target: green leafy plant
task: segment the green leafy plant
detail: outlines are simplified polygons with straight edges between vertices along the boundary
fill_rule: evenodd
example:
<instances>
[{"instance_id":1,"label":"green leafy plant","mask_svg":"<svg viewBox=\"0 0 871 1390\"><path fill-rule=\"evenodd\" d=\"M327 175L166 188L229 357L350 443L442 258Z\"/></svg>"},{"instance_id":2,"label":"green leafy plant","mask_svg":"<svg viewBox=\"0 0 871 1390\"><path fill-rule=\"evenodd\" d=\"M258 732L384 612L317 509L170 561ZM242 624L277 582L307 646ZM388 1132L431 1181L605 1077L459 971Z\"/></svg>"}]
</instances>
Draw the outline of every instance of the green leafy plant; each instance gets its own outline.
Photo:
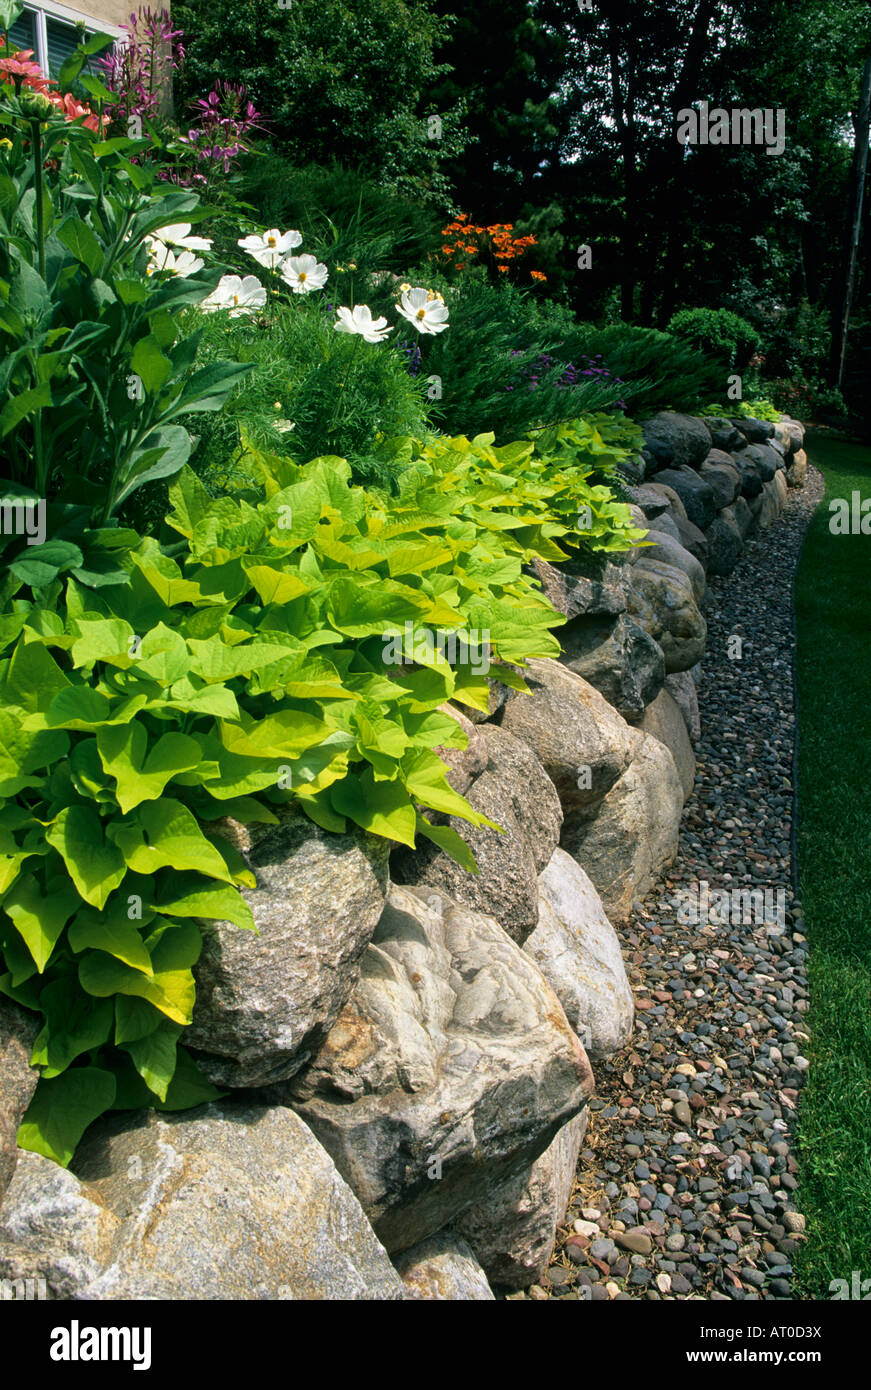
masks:
<instances>
[{"instance_id":1,"label":"green leafy plant","mask_svg":"<svg viewBox=\"0 0 871 1390\"><path fill-rule=\"evenodd\" d=\"M178 418L216 410L248 368L225 360L194 370L197 336L179 337L178 311L214 290L220 271L203 270L186 278L148 273L148 239L170 224L196 221L202 213L195 193L167 190L150 165L132 162L145 151L145 142L100 139L98 134L33 104L47 99L23 93L0 101L0 125L10 142L0 169L0 330L5 350L0 370L0 432L7 494L47 502L49 542L16 553L12 564L26 564L31 583L46 584L57 574L70 570L85 582L100 583L118 572L111 555L120 539L105 527L140 487L178 472L190 455L193 440Z\"/></svg>"},{"instance_id":2,"label":"green leafy plant","mask_svg":"<svg viewBox=\"0 0 871 1390\"><path fill-rule=\"evenodd\" d=\"M584 458L607 447L582 426L553 440L554 457L530 440L496 450L491 437L410 442L396 497L350 485L349 463L329 456L302 467L285 458L251 450L252 474L241 492L213 499L188 467L172 485L168 525L179 539L172 547L129 534L115 561L125 581L90 587L72 575L35 588L11 572L4 583L0 633L0 990L43 1017L33 1058L42 1075L19 1134L21 1144L67 1163L87 1125L106 1109L182 1107L214 1095L181 1044L192 1015L201 920L218 919L251 929L252 915L239 891L253 879L220 827L227 815L243 823L274 821L282 806L294 803L322 827L340 833L350 824L411 847L421 834L476 871L462 836L429 818L433 811L491 825L450 787L437 747L463 747L466 735L439 707L447 700L486 710L489 673L523 691L517 669L527 657L559 655L552 629L562 621L525 570L534 555L560 560L578 546L625 549L639 538L626 508L586 482ZM420 637L455 636L455 651ZM587 504L592 520L578 529L578 513Z\"/></svg>"},{"instance_id":3,"label":"green leafy plant","mask_svg":"<svg viewBox=\"0 0 871 1390\"><path fill-rule=\"evenodd\" d=\"M667 330L670 334L687 341L700 351L718 360L728 367L743 371L761 344L761 335L753 325L728 309L682 309L671 318Z\"/></svg>"}]
</instances>

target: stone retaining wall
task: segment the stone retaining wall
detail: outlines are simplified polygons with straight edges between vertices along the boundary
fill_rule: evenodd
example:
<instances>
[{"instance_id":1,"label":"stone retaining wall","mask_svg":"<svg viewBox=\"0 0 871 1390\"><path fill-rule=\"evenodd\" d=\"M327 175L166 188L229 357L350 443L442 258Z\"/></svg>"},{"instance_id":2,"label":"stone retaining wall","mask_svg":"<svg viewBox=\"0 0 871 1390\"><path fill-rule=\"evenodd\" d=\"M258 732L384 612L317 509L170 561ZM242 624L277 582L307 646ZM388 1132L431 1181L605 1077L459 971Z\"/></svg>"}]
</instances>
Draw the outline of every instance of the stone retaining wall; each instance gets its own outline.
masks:
<instances>
[{"instance_id":1,"label":"stone retaining wall","mask_svg":"<svg viewBox=\"0 0 871 1390\"><path fill-rule=\"evenodd\" d=\"M435 846L393 852L366 834L329 835L293 811L276 827L230 827L258 882L248 896L261 934L257 938L221 924L206 927L191 1044L205 1073L228 1091L224 1100L191 1112L116 1115L91 1126L69 1171L14 1147L14 1133L33 1088L27 1017L0 1004L0 1279L44 1279L52 1298L414 1299L483 1300L533 1284L547 1266L572 1187L596 1062L625 1047L633 1027L633 1003L617 935L636 901L675 854L682 807L693 785L699 724L696 683L705 649L705 576L729 574L751 534L770 525L808 469L797 422L700 420L664 412L644 424L645 447L631 470L629 496L650 543L616 559L534 568L544 591L565 617L562 660L530 660L525 695L493 684L489 714L448 707L468 733L467 749L446 751L452 784L502 831L452 822L474 849L480 872L471 877Z\"/></svg>"}]
</instances>

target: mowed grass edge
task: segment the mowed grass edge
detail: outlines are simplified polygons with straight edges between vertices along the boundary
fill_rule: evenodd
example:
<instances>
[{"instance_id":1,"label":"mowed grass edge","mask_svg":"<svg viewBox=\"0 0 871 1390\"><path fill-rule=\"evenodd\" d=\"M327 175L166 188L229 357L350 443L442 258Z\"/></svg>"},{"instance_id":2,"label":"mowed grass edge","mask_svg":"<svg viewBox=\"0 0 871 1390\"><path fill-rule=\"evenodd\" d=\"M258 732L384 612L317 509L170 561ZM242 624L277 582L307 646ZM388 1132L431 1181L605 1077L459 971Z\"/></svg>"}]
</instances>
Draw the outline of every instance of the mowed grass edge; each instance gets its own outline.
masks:
<instances>
[{"instance_id":1,"label":"mowed grass edge","mask_svg":"<svg viewBox=\"0 0 871 1390\"><path fill-rule=\"evenodd\" d=\"M799 703L799 857L801 892L809 944L809 1074L800 1102L798 1127L799 1201L807 1219L807 1241L797 1258L798 1294L811 1299L831 1299L833 1280L871 1279L871 535L831 533L831 499L871 498L871 450L823 433L810 433L808 457L825 475L826 492L808 530L796 580L797 668Z\"/></svg>"}]
</instances>

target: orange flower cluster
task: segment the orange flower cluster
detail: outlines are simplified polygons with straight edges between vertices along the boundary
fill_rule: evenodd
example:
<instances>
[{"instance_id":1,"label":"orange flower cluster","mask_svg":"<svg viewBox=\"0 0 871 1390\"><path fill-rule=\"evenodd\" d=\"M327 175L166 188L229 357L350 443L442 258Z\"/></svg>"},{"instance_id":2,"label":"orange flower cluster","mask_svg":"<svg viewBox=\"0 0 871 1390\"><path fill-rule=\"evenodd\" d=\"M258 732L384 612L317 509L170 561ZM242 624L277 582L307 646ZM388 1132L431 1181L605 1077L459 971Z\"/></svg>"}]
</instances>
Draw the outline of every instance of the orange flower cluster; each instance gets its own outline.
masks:
<instances>
[{"instance_id":1,"label":"orange flower cluster","mask_svg":"<svg viewBox=\"0 0 871 1390\"><path fill-rule=\"evenodd\" d=\"M468 262L458 259L461 255L471 257L489 252L499 273L507 274L510 267L508 263L524 255L537 242L534 236L512 236L514 224L492 224L486 227L474 224L462 214L459 218L442 229L442 235L445 239L440 251L456 269L464 269ZM547 280L543 272L531 271L531 277L539 281Z\"/></svg>"},{"instance_id":2,"label":"orange flower cluster","mask_svg":"<svg viewBox=\"0 0 871 1390\"><path fill-rule=\"evenodd\" d=\"M49 89L56 82L43 73L37 62L33 61L33 50L12 50L9 56L0 57L0 81L14 85L17 91L22 88L45 95L69 122L83 117L83 124L96 133L99 129L99 118L86 104L81 103L69 93L60 93ZM4 37L0 34L0 50L5 49Z\"/></svg>"}]
</instances>

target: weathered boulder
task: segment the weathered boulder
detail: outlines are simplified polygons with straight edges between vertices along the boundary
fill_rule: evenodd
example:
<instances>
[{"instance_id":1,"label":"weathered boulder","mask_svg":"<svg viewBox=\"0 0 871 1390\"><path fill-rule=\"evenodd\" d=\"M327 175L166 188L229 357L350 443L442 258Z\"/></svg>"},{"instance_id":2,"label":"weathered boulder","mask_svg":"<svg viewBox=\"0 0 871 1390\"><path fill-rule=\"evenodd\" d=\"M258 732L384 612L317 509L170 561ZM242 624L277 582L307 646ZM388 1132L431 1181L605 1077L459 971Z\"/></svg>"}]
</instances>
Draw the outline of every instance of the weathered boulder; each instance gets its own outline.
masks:
<instances>
[{"instance_id":1,"label":"weathered boulder","mask_svg":"<svg viewBox=\"0 0 871 1390\"><path fill-rule=\"evenodd\" d=\"M392 855L391 874L396 883L442 888L463 906L494 915L512 939L522 944L536 924L538 915L537 875L548 861L559 839L562 814L558 794L528 741L515 736L513 729L486 724L478 727L487 749L487 769L470 786L465 796L471 805L501 829L473 825L455 816L445 822L463 838L474 853L479 873L472 874L430 841L421 841L415 850L401 848ZM534 701L528 696L516 696L531 706Z\"/></svg>"},{"instance_id":2,"label":"weathered boulder","mask_svg":"<svg viewBox=\"0 0 871 1390\"><path fill-rule=\"evenodd\" d=\"M697 558L684 547L678 535L674 538L663 532L652 531L649 538L656 543L644 550L644 563L651 560L660 561L682 571L690 581L696 602L700 603L706 587L705 569Z\"/></svg>"},{"instance_id":3,"label":"weathered boulder","mask_svg":"<svg viewBox=\"0 0 871 1390\"><path fill-rule=\"evenodd\" d=\"M501 730L517 737L532 749L554 786L564 811L599 802L629 764L634 740L633 732L597 690L563 664L546 659L531 659L525 677L532 696L517 693L505 706ZM528 794L522 786L517 789L521 797ZM589 777L581 776L582 769L589 769ZM558 842L558 833L550 852Z\"/></svg>"},{"instance_id":4,"label":"weathered boulder","mask_svg":"<svg viewBox=\"0 0 871 1390\"><path fill-rule=\"evenodd\" d=\"M753 464L758 475L763 482L770 481L778 470L778 466L783 462L774 450L763 444L751 444L748 448L735 456L735 461L740 465L748 462Z\"/></svg>"},{"instance_id":5,"label":"weathered boulder","mask_svg":"<svg viewBox=\"0 0 871 1390\"><path fill-rule=\"evenodd\" d=\"M17 1155L16 1138L21 1119L29 1104L38 1080L38 1071L30 1065L30 1059L41 1022L40 1016L25 1010L6 998L0 996L0 1204L14 1173Z\"/></svg>"},{"instance_id":6,"label":"weathered boulder","mask_svg":"<svg viewBox=\"0 0 871 1390\"><path fill-rule=\"evenodd\" d=\"M546 1149L557 1132L582 1109L593 1084L588 1060L553 991L530 959L510 940L495 919L460 907L439 890L394 887L348 1005L314 1061L289 1084L272 1090L292 1100L358 1196L380 1239L392 1253L405 1250L453 1222L465 1208L489 1198L497 1185L521 1172Z\"/></svg>"},{"instance_id":7,"label":"weathered boulder","mask_svg":"<svg viewBox=\"0 0 871 1390\"><path fill-rule=\"evenodd\" d=\"M556 609L570 619L589 614L614 616L626 610L622 569L601 557L591 555L588 560L570 562L558 568L540 559L534 560L530 567L531 574L539 580L544 595Z\"/></svg>"},{"instance_id":8,"label":"weathered boulder","mask_svg":"<svg viewBox=\"0 0 871 1390\"><path fill-rule=\"evenodd\" d=\"M451 747L440 747L435 750L447 767L447 779L453 789L463 795L476 777L486 770L488 756L486 743L477 726L455 706L448 703L440 707L440 711L457 722L467 737L467 746L463 749Z\"/></svg>"},{"instance_id":9,"label":"weathered boulder","mask_svg":"<svg viewBox=\"0 0 871 1390\"><path fill-rule=\"evenodd\" d=\"M696 762L689 733L683 712L668 689L664 689L647 709L640 725L643 732L655 738L671 752L682 786L684 798L689 797L695 785Z\"/></svg>"},{"instance_id":10,"label":"weathered boulder","mask_svg":"<svg viewBox=\"0 0 871 1390\"><path fill-rule=\"evenodd\" d=\"M563 850L558 849L540 877L540 911L538 927L524 945L524 952L533 959L554 990L592 1061L604 1059L626 1047L632 1034L634 1003L616 933L608 920L600 898L584 869Z\"/></svg>"},{"instance_id":11,"label":"weathered boulder","mask_svg":"<svg viewBox=\"0 0 871 1390\"><path fill-rule=\"evenodd\" d=\"M114 1241L121 1228L121 1220L107 1207L98 1192L82 1185L73 1173L40 1154L21 1150L14 1175L0 1207L0 1278L11 1282L44 1281L45 1297L64 1300L80 1298L109 1261Z\"/></svg>"},{"instance_id":12,"label":"weathered boulder","mask_svg":"<svg viewBox=\"0 0 871 1390\"><path fill-rule=\"evenodd\" d=\"M732 422L745 436L751 444L764 444L775 435L775 427L772 422L759 420L751 418L742 417Z\"/></svg>"},{"instance_id":13,"label":"weathered boulder","mask_svg":"<svg viewBox=\"0 0 871 1390\"><path fill-rule=\"evenodd\" d=\"M784 499L778 483L773 479L764 483L761 500L762 504L758 516L758 524L760 528L766 528L779 518L782 512Z\"/></svg>"},{"instance_id":14,"label":"weathered boulder","mask_svg":"<svg viewBox=\"0 0 871 1390\"><path fill-rule=\"evenodd\" d=\"M123 1224L114 1234L110 1260L80 1295L86 1299L261 1300L392 1300L405 1298L404 1288L356 1199L308 1128L292 1110L230 1101L167 1116L149 1112L112 1117L91 1127L72 1165L90 1197L106 1206Z\"/></svg>"},{"instance_id":15,"label":"weathered boulder","mask_svg":"<svg viewBox=\"0 0 871 1390\"><path fill-rule=\"evenodd\" d=\"M673 412L661 412L642 424L646 450L652 454L662 468L688 466L692 468L698 467L712 447L710 431L703 420Z\"/></svg>"},{"instance_id":16,"label":"weathered boulder","mask_svg":"<svg viewBox=\"0 0 871 1390\"><path fill-rule=\"evenodd\" d=\"M649 555L650 551L648 547L650 543L655 543L658 535L665 535L680 544L680 535L675 518L668 511L649 521L648 533L645 539L646 544L643 553Z\"/></svg>"},{"instance_id":17,"label":"weathered boulder","mask_svg":"<svg viewBox=\"0 0 871 1390\"><path fill-rule=\"evenodd\" d=\"M679 495L686 511L688 519L703 530L709 525L717 511L717 503L715 495L708 482L690 467L683 467L679 469L669 468L656 475L658 481L665 483Z\"/></svg>"},{"instance_id":18,"label":"weathered boulder","mask_svg":"<svg viewBox=\"0 0 871 1390\"><path fill-rule=\"evenodd\" d=\"M734 455L734 459L741 475L741 493L746 499L751 500L762 494L763 481L758 464L746 450Z\"/></svg>"},{"instance_id":19,"label":"weathered boulder","mask_svg":"<svg viewBox=\"0 0 871 1390\"><path fill-rule=\"evenodd\" d=\"M807 478L808 466L807 454L803 449L799 449L793 455L787 471L787 479L789 486L799 488L805 486Z\"/></svg>"},{"instance_id":20,"label":"weathered boulder","mask_svg":"<svg viewBox=\"0 0 871 1390\"><path fill-rule=\"evenodd\" d=\"M802 423L787 416L782 423L785 425L789 440L789 452L793 454L804 447L805 429Z\"/></svg>"},{"instance_id":21,"label":"weathered boulder","mask_svg":"<svg viewBox=\"0 0 871 1390\"><path fill-rule=\"evenodd\" d=\"M544 1153L524 1171L494 1187L483 1202L463 1212L454 1227L469 1243L493 1284L505 1290L524 1288L538 1280L549 1265L554 1248L557 1226L563 1219L571 1194L581 1144L586 1131L588 1118L586 1110L561 1129Z\"/></svg>"},{"instance_id":22,"label":"weathered boulder","mask_svg":"<svg viewBox=\"0 0 871 1390\"><path fill-rule=\"evenodd\" d=\"M754 525L754 519L753 514L746 498L741 496L733 503L732 513L740 535L743 541L751 532Z\"/></svg>"},{"instance_id":23,"label":"weathered boulder","mask_svg":"<svg viewBox=\"0 0 871 1390\"><path fill-rule=\"evenodd\" d=\"M691 582L683 571L661 561L644 559L635 566L628 600L630 613L663 650L667 672L688 669L699 661L705 650L706 624L696 602Z\"/></svg>"},{"instance_id":24,"label":"weathered boulder","mask_svg":"<svg viewBox=\"0 0 871 1390\"><path fill-rule=\"evenodd\" d=\"M703 568L707 567L709 553L707 540L702 530L688 520L676 518L676 523L681 543L699 562Z\"/></svg>"},{"instance_id":25,"label":"weathered boulder","mask_svg":"<svg viewBox=\"0 0 871 1390\"><path fill-rule=\"evenodd\" d=\"M713 449L707 460L700 467L699 474L712 488L718 509L729 506L739 494L741 489L741 474L729 455Z\"/></svg>"},{"instance_id":26,"label":"weathered boulder","mask_svg":"<svg viewBox=\"0 0 871 1390\"><path fill-rule=\"evenodd\" d=\"M709 428L714 448L730 454L746 446L748 442L746 435L729 420L718 417L706 417L706 423Z\"/></svg>"},{"instance_id":27,"label":"weathered boulder","mask_svg":"<svg viewBox=\"0 0 871 1390\"><path fill-rule=\"evenodd\" d=\"M739 562L744 548L743 539L736 515L732 507L724 507L712 523L706 533L709 544L709 559L708 570L709 574L723 576L730 574Z\"/></svg>"},{"instance_id":28,"label":"weathered boulder","mask_svg":"<svg viewBox=\"0 0 871 1390\"><path fill-rule=\"evenodd\" d=\"M627 921L634 901L648 888L659 870L673 859L677 849L680 818L684 800L683 789L670 751L656 739L647 735L626 772L605 798L592 819L584 818L582 811L565 820L561 845L585 870L598 891L609 920L617 926Z\"/></svg>"},{"instance_id":29,"label":"weathered boulder","mask_svg":"<svg viewBox=\"0 0 871 1390\"><path fill-rule=\"evenodd\" d=\"M420 1242L397 1258L395 1265L406 1289L406 1298L412 1300L439 1301L496 1301L483 1270L470 1246L458 1236L450 1232L441 1232Z\"/></svg>"},{"instance_id":30,"label":"weathered boulder","mask_svg":"<svg viewBox=\"0 0 871 1390\"><path fill-rule=\"evenodd\" d=\"M645 492L653 496L661 498L667 502L669 511L674 518L686 520L686 510L677 492L666 484L660 481L660 474L649 481L645 483Z\"/></svg>"},{"instance_id":31,"label":"weathered boulder","mask_svg":"<svg viewBox=\"0 0 871 1390\"><path fill-rule=\"evenodd\" d=\"M640 507L649 522L669 511L669 501L662 490L655 489L649 484L642 484L626 489L626 496L636 505Z\"/></svg>"},{"instance_id":32,"label":"weathered boulder","mask_svg":"<svg viewBox=\"0 0 871 1390\"><path fill-rule=\"evenodd\" d=\"M388 842L361 832L338 834L322 830L299 811L291 810L274 826L252 826L240 843L258 886L243 892L253 912L259 936L223 922L203 924L204 947L195 969L197 995L192 1025L186 1035L186 1043L204 1054L197 1059L202 1071L218 1086L253 1087L289 1077L323 1040L351 993L364 951L381 915L388 884Z\"/></svg>"},{"instance_id":33,"label":"weathered boulder","mask_svg":"<svg viewBox=\"0 0 871 1390\"><path fill-rule=\"evenodd\" d=\"M628 721L639 717L647 703L655 697L665 678L665 661L661 648L634 619L622 613L617 619L580 619L562 629L560 635L563 645L562 664L591 685Z\"/></svg>"},{"instance_id":34,"label":"weathered boulder","mask_svg":"<svg viewBox=\"0 0 871 1390\"><path fill-rule=\"evenodd\" d=\"M668 675L664 687L672 697L680 710L692 744L697 745L701 736L701 728L696 681L691 670Z\"/></svg>"}]
</instances>

